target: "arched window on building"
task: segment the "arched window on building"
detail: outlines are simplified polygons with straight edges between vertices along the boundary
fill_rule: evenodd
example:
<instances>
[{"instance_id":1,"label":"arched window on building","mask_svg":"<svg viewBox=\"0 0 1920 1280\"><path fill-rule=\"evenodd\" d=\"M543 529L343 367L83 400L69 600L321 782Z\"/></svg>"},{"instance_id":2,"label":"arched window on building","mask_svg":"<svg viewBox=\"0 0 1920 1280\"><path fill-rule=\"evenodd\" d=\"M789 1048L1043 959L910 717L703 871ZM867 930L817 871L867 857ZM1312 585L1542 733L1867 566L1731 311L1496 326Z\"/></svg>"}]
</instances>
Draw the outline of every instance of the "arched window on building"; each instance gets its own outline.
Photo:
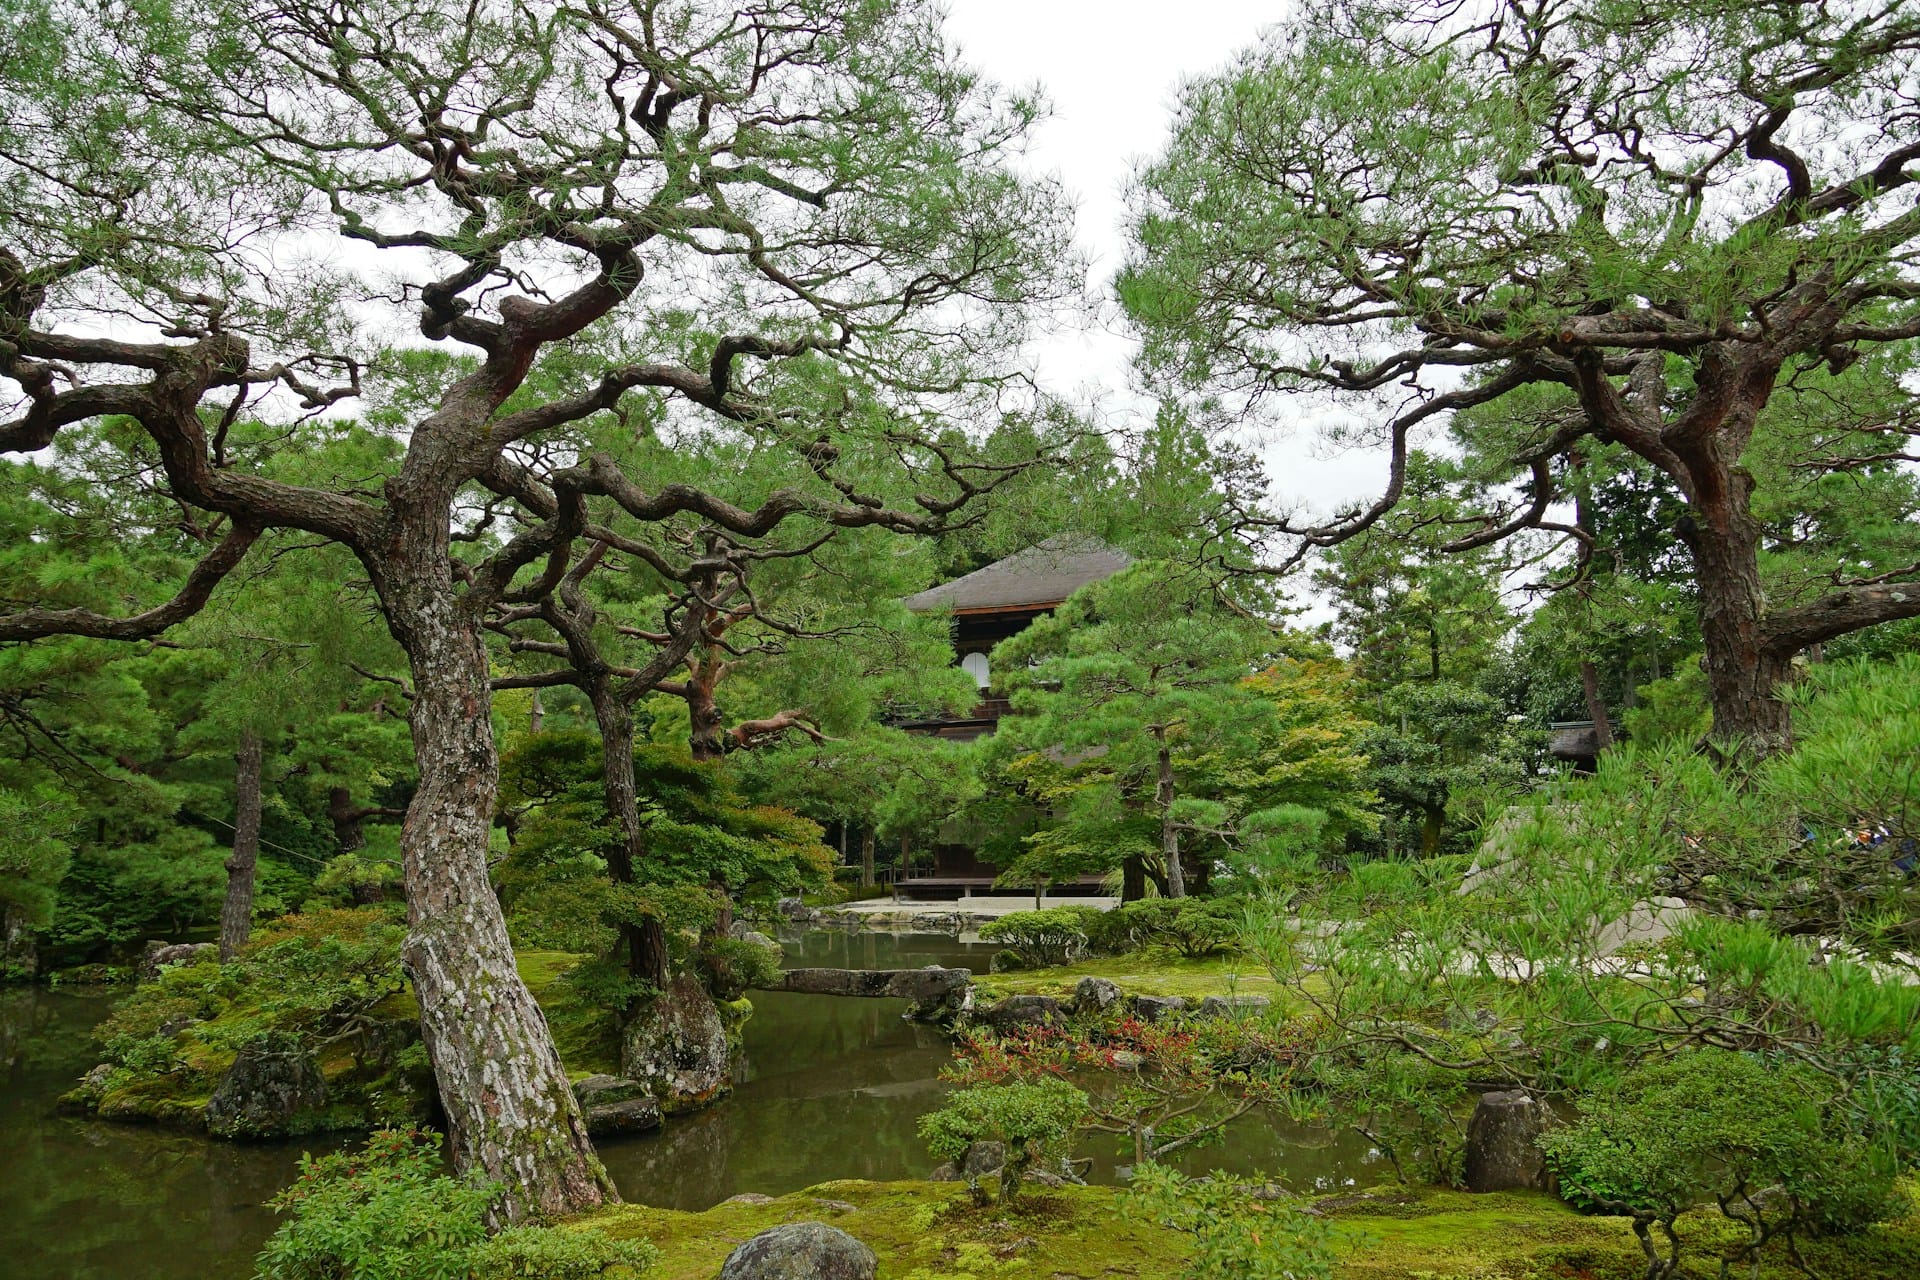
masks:
<instances>
[{"instance_id":1,"label":"arched window on building","mask_svg":"<svg viewBox=\"0 0 1920 1280\"><path fill-rule=\"evenodd\" d=\"M985 653L975 652L964 656L961 663L961 668L974 678L978 687L982 690L988 689L990 682L989 660Z\"/></svg>"}]
</instances>

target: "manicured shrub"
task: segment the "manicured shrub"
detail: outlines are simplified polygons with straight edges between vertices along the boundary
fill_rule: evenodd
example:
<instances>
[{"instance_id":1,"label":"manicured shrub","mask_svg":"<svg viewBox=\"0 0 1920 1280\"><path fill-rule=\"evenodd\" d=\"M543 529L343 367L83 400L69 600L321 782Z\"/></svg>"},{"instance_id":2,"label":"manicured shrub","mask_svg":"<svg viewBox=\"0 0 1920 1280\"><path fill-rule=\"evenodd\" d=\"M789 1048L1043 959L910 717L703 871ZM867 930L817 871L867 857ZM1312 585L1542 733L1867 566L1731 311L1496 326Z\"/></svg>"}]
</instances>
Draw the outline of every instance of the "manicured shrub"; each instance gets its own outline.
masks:
<instances>
[{"instance_id":1,"label":"manicured shrub","mask_svg":"<svg viewBox=\"0 0 1920 1280\"><path fill-rule=\"evenodd\" d=\"M948 1098L946 1106L921 1118L918 1129L934 1158L958 1163L974 1143L992 1141L1005 1145L1005 1160L1000 1172L1002 1200L1015 1198L1026 1171L1040 1158L1056 1164L1069 1158L1074 1130L1088 1111L1088 1098L1080 1090L1058 1079L1046 1079L1031 1082L977 1086L958 1090ZM965 1181L977 1204L988 1202L977 1175L968 1174Z\"/></svg>"},{"instance_id":2,"label":"manicured shrub","mask_svg":"<svg viewBox=\"0 0 1920 1280\"><path fill-rule=\"evenodd\" d=\"M1796 1234L1857 1229L1895 1213L1894 1164L1851 1129L1830 1080L1794 1064L1710 1048L1631 1072L1589 1099L1583 1118L1541 1140L1559 1172L1563 1194L1576 1205L1629 1216L1648 1261L1648 1280L1664 1280L1680 1267L1683 1243L1673 1226L1682 1211L1709 1201L1747 1233L1721 1260L1723 1272L1754 1259L1771 1240L1791 1243Z\"/></svg>"},{"instance_id":3,"label":"manicured shrub","mask_svg":"<svg viewBox=\"0 0 1920 1280\"><path fill-rule=\"evenodd\" d=\"M749 990L774 985L780 971L780 953L774 949L753 941L731 938L718 938L703 944L698 955L697 963L708 988L717 1001L737 1000Z\"/></svg>"},{"instance_id":4,"label":"manicured shrub","mask_svg":"<svg viewBox=\"0 0 1920 1280\"><path fill-rule=\"evenodd\" d=\"M1093 919L1101 914L1088 908L1076 906L1061 906L1035 911L1012 912L987 924L981 930L982 939L1016 953L1025 967L1033 968L1068 964L1086 954L1088 947L1088 930Z\"/></svg>"}]
</instances>

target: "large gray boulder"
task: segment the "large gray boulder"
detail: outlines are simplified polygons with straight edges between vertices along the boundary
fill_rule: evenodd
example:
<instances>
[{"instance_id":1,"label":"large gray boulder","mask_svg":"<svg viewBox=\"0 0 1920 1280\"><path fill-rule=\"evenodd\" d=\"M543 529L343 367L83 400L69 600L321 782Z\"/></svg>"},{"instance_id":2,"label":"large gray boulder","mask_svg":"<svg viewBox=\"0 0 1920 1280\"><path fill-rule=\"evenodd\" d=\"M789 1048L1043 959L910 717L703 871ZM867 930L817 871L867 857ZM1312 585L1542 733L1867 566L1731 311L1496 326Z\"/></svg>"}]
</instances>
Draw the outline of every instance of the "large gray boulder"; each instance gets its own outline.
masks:
<instances>
[{"instance_id":1,"label":"large gray boulder","mask_svg":"<svg viewBox=\"0 0 1920 1280\"><path fill-rule=\"evenodd\" d=\"M818 1222L801 1222L774 1227L753 1237L732 1252L722 1266L718 1280L874 1280L879 1265L872 1250L842 1230Z\"/></svg>"},{"instance_id":2,"label":"large gray boulder","mask_svg":"<svg viewBox=\"0 0 1920 1280\"><path fill-rule=\"evenodd\" d=\"M1123 1000L1123 994L1119 986L1110 980L1095 976L1088 976L1080 979L1076 986L1072 1004L1073 1013L1080 1016L1103 1015L1111 1010Z\"/></svg>"},{"instance_id":3,"label":"large gray boulder","mask_svg":"<svg viewBox=\"0 0 1920 1280\"><path fill-rule=\"evenodd\" d=\"M1468 1124L1463 1181L1468 1191L1479 1192L1545 1188L1548 1172L1544 1154L1537 1141L1555 1119L1546 1103L1521 1090L1483 1093Z\"/></svg>"},{"instance_id":4,"label":"large gray boulder","mask_svg":"<svg viewBox=\"0 0 1920 1280\"><path fill-rule=\"evenodd\" d=\"M268 1138L288 1136L299 1129L298 1118L325 1105L327 1094L326 1081L312 1052L270 1036L244 1046L206 1104L203 1114L209 1132L224 1138Z\"/></svg>"},{"instance_id":5,"label":"large gray boulder","mask_svg":"<svg viewBox=\"0 0 1920 1280\"><path fill-rule=\"evenodd\" d=\"M707 990L693 974L683 973L672 978L659 994L639 1007L622 1031L621 1070L624 1078L640 1083L668 1115L699 1109L715 1101L731 1088L730 1057L724 1021Z\"/></svg>"},{"instance_id":6,"label":"large gray boulder","mask_svg":"<svg viewBox=\"0 0 1920 1280\"><path fill-rule=\"evenodd\" d=\"M1184 997L1175 996L1163 997L1142 995L1133 998L1133 1012L1140 1021L1158 1024L1187 1009L1187 1002Z\"/></svg>"},{"instance_id":7,"label":"large gray boulder","mask_svg":"<svg viewBox=\"0 0 1920 1280\"><path fill-rule=\"evenodd\" d=\"M1238 995L1234 996L1208 996L1203 999L1198 1010L1198 1016L1210 1018L1236 1016L1263 1012L1270 1007L1270 999L1260 996Z\"/></svg>"},{"instance_id":8,"label":"large gray boulder","mask_svg":"<svg viewBox=\"0 0 1920 1280\"><path fill-rule=\"evenodd\" d=\"M1051 997L1031 994L1009 996L998 1002L974 1013L976 1019L996 1031L1005 1031L1030 1026L1059 1026L1065 1022L1065 1013L1059 1001Z\"/></svg>"}]
</instances>

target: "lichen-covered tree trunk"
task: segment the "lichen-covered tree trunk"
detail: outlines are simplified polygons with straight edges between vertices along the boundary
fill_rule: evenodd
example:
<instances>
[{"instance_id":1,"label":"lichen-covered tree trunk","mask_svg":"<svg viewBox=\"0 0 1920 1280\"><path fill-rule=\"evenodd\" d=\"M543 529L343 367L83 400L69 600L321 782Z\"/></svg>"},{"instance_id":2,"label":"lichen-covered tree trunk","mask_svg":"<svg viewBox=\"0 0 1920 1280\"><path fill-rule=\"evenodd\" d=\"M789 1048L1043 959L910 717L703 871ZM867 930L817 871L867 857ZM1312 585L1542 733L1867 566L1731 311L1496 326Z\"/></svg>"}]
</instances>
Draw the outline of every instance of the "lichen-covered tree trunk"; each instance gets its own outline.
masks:
<instances>
[{"instance_id":1,"label":"lichen-covered tree trunk","mask_svg":"<svg viewBox=\"0 0 1920 1280\"><path fill-rule=\"evenodd\" d=\"M862 830L861 843L861 887L869 889L875 886L877 879L876 854L877 834L870 826Z\"/></svg>"},{"instance_id":2,"label":"lichen-covered tree trunk","mask_svg":"<svg viewBox=\"0 0 1920 1280\"><path fill-rule=\"evenodd\" d=\"M596 1156L544 1016L517 972L500 905L488 877L487 852L499 774L491 721L489 663L478 629L456 602L443 555L424 562L420 576L442 580L395 591L415 688L411 724L420 782L403 827L402 846L410 925L404 955L420 1006L423 1038L434 1068L458 1169L503 1187L499 1216L508 1221L579 1212L618 1198Z\"/></svg>"},{"instance_id":3,"label":"lichen-covered tree trunk","mask_svg":"<svg viewBox=\"0 0 1920 1280\"><path fill-rule=\"evenodd\" d=\"M256 869L261 827L264 756L263 740L255 729L243 729L236 754L234 832L230 855L226 861L227 882L220 922L218 953L222 962L231 961L248 940L255 893Z\"/></svg>"}]
</instances>

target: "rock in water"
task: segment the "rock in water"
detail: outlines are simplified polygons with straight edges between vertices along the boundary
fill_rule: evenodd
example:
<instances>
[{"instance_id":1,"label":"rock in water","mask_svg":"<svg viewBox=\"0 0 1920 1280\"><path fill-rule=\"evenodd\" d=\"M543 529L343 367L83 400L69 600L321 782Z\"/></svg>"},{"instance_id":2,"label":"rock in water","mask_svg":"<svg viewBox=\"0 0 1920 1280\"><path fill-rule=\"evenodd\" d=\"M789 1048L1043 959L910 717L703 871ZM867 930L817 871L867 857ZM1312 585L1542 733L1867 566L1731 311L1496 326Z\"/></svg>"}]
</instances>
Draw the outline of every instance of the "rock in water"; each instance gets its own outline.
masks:
<instances>
[{"instance_id":1,"label":"rock in water","mask_svg":"<svg viewBox=\"0 0 1920 1280\"><path fill-rule=\"evenodd\" d=\"M1468 1124L1463 1181L1470 1192L1544 1188L1547 1178L1546 1161L1537 1139L1553 1122L1552 1112L1545 1103L1520 1090L1483 1093Z\"/></svg>"},{"instance_id":2,"label":"rock in water","mask_svg":"<svg viewBox=\"0 0 1920 1280\"><path fill-rule=\"evenodd\" d=\"M820 1222L802 1222L776 1227L756 1235L729 1254L719 1274L719 1280L873 1280L877 1272L877 1256L866 1245L844 1232Z\"/></svg>"},{"instance_id":3,"label":"rock in water","mask_svg":"<svg viewBox=\"0 0 1920 1280\"><path fill-rule=\"evenodd\" d=\"M265 1037L243 1047L207 1103L203 1113L209 1132L224 1138L281 1137L290 1135L296 1117L325 1105L327 1085L312 1052Z\"/></svg>"},{"instance_id":4,"label":"rock in water","mask_svg":"<svg viewBox=\"0 0 1920 1280\"><path fill-rule=\"evenodd\" d=\"M623 1075L644 1085L666 1114L677 1114L707 1106L731 1088L730 1055L724 1022L709 993L693 974L683 973L673 977L659 995L639 1008L622 1033L621 1063Z\"/></svg>"},{"instance_id":5,"label":"rock in water","mask_svg":"<svg viewBox=\"0 0 1920 1280\"><path fill-rule=\"evenodd\" d=\"M597 1073L575 1083L573 1089L591 1135L645 1132L659 1128L663 1118L660 1105L639 1082Z\"/></svg>"}]
</instances>

